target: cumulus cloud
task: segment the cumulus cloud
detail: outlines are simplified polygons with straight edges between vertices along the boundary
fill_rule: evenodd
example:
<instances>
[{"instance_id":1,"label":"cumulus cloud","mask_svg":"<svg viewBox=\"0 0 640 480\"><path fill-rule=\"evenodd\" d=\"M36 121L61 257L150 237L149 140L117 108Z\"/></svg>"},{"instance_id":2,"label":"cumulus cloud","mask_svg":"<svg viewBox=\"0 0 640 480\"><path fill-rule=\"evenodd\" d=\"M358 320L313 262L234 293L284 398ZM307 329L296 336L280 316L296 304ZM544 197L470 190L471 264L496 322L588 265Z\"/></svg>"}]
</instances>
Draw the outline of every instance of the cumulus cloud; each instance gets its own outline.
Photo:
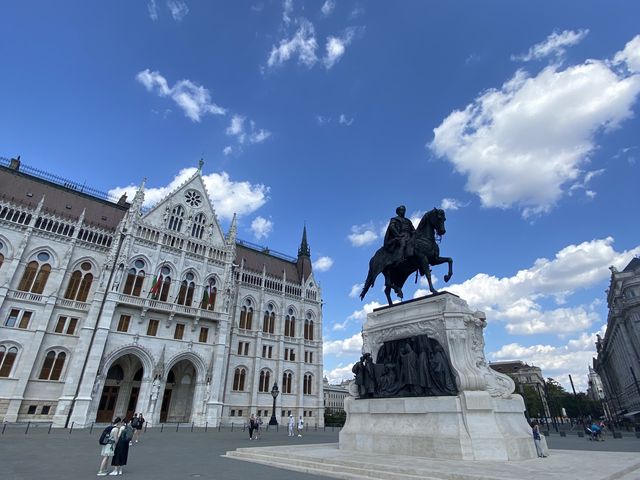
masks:
<instances>
[{"instance_id":1,"label":"cumulus cloud","mask_svg":"<svg viewBox=\"0 0 640 480\"><path fill-rule=\"evenodd\" d=\"M291 38L283 38L278 45L273 45L267 61L268 67L272 68L280 66L292 58L297 58L299 63L311 68L317 61L316 49L318 45L315 35L315 30L313 24L302 17L298 22L299 25L297 30Z\"/></svg>"},{"instance_id":2,"label":"cumulus cloud","mask_svg":"<svg viewBox=\"0 0 640 480\"><path fill-rule=\"evenodd\" d=\"M349 355L359 355L362 349L363 342L361 333L358 333L349 338L338 340L332 340L324 339L323 344L323 355L334 355L338 356Z\"/></svg>"},{"instance_id":3,"label":"cumulus cloud","mask_svg":"<svg viewBox=\"0 0 640 480\"><path fill-rule=\"evenodd\" d=\"M350 323L357 322L363 323L366 319L368 313L371 313L374 309L384 306L377 301L373 301L366 304L360 309L355 311L350 315L341 323L335 323L332 330L344 330Z\"/></svg>"},{"instance_id":4,"label":"cumulus cloud","mask_svg":"<svg viewBox=\"0 0 640 480\"><path fill-rule=\"evenodd\" d=\"M358 247L365 246L371 244L376 241L379 237L375 230L375 228L370 222L369 224L359 225L355 225L351 227L351 234L348 235L348 238L352 245L353 246Z\"/></svg>"},{"instance_id":5,"label":"cumulus cloud","mask_svg":"<svg viewBox=\"0 0 640 480\"><path fill-rule=\"evenodd\" d=\"M354 284L351 288L349 295L349 297L354 298L358 297L364 286L364 284L362 283L357 283L359 284Z\"/></svg>"},{"instance_id":6,"label":"cumulus cloud","mask_svg":"<svg viewBox=\"0 0 640 480\"><path fill-rule=\"evenodd\" d=\"M166 4L169 11L173 19L178 22L182 21L186 16L189 12L189 9L185 1L180 0L167 0Z\"/></svg>"},{"instance_id":7,"label":"cumulus cloud","mask_svg":"<svg viewBox=\"0 0 640 480\"><path fill-rule=\"evenodd\" d=\"M615 65L626 64L627 69L631 72L640 72L640 35L637 35L625 45L625 48L614 56L613 64Z\"/></svg>"},{"instance_id":8,"label":"cumulus cloud","mask_svg":"<svg viewBox=\"0 0 640 480\"><path fill-rule=\"evenodd\" d=\"M149 16L151 20L156 21L158 20L158 14L156 0L150 0L147 4L147 8Z\"/></svg>"},{"instance_id":9,"label":"cumulus cloud","mask_svg":"<svg viewBox=\"0 0 640 480\"><path fill-rule=\"evenodd\" d=\"M335 7L335 2L332 0L326 0L323 4L321 8L321 11L324 16L329 16L333 11Z\"/></svg>"},{"instance_id":10,"label":"cumulus cloud","mask_svg":"<svg viewBox=\"0 0 640 480\"><path fill-rule=\"evenodd\" d=\"M457 210L464 207L468 205L468 204L462 202L456 199L452 198L443 198L440 205L440 208L445 210Z\"/></svg>"},{"instance_id":11,"label":"cumulus cloud","mask_svg":"<svg viewBox=\"0 0 640 480\"><path fill-rule=\"evenodd\" d=\"M526 54L522 55L516 55L512 56L512 60L519 60L526 61L537 60L551 56L558 58L564 56L567 48L581 42L590 31L587 29L581 29L577 31L565 30L562 33L554 32L547 37L544 41L532 46Z\"/></svg>"},{"instance_id":12,"label":"cumulus cloud","mask_svg":"<svg viewBox=\"0 0 640 480\"><path fill-rule=\"evenodd\" d=\"M273 222L260 216L258 216L252 221L251 226L251 230L255 238L259 240L265 238L267 238L273 229Z\"/></svg>"},{"instance_id":13,"label":"cumulus cloud","mask_svg":"<svg viewBox=\"0 0 640 480\"><path fill-rule=\"evenodd\" d=\"M331 258L327 256L322 256L314 262L312 264L313 269L320 272L324 272L329 270L332 266L334 262L335 261Z\"/></svg>"},{"instance_id":14,"label":"cumulus cloud","mask_svg":"<svg viewBox=\"0 0 640 480\"><path fill-rule=\"evenodd\" d=\"M351 44L356 34L362 31L362 28L350 27L340 36L328 36L325 46L325 55L323 58L323 62L326 69L332 68L342 57L346 51L346 47Z\"/></svg>"},{"instance_id":15,"label":"cumulus cloud","mask_svg":"<svg viewBox=\"0 0 640 480\"><path fill-rule=\"evenodd\" d=\"M152 71L146 69L136 74L136 79L150 92L154 92L161 97L169 97L183 110L186 116L195 122L199 122L205 114L224 115L226 110L212 102L209 91L205 88L189 80L180 80L170 87L166 79L157 71Z\"/></svg>"},{"instance_id":16,"label":"cumulus cloud","mask_svg":"<svg viewBox=\"0 0 640 480\"><path fill-rule=\"evenodd\" d=\"M610 274L608 268L611 264L621 269L636 255L640 253L640 245L632 249L619 252L613 248L613 238L609 237L584 242L576 245L570 245L560 250L553 259L541 258L536 260L531 267L518 271L514 276L501 278L481 273L460 284L452 285L446 289L464 298L473 309L485 311L489 319L494 319L505 322L505 329L512 334L567 333L586 329L599 319L595 311L595 305L581 305L570 308L561 307L545 311L540 303L544 299L555 300L557 304L562 304L568 296L581 289L589 288L607 279Z\"/></svg>"},{"instance_id":17,"label":"cumulus cloud","mask_svg":"<svg viewBox=\"0 0 640 480\"><path fill-rule=\"evenodd\" d=\"M246 141L253 144L262 143L271 136L271 132L264 129L258 129L254 121L249 121L249 128L245 129L245 123L246 117L236 114L234 114L229 125L226 130L227 135L235 137L238 143L242 144Z\"/></svg>"},{"instance_id":18,"label":"cumulus cloud","mask_svg":"<svg viewBox=\"0 0 640 480\"><path fill-rule=\"evenodd\" d=\"M233 182L226 172L207 174L202 177L213 205L217 214L221 219L230 220L235 212L240 216L250 214L265 204L268 199L269 187L262 184L253 184L245 181ZM181 170L167 186L146 188L144 206L149 207L159 202L193 176L198 170L194 167ZM118 198L125 192L129 199L133 198L138 187L134 185L123 187L115 187L108 192L111 197Z\"/></svg>"},{"instance_id":19,"label":"cumulus cloud","mask_svg":"<svg viewBox=\"0 0 640 480\"><path fill-rule=\"evenodd\" d=\"M571 385L567 375L571 374L577 390L586 390L588 381L586 373L587 365L591 364L591 360L595 355L595 349L596 333L604 337L605 324L598 331L590 333L584 332L577 337L569 340L565 345L555 346L540 344L525 346L518 343L511 343L503 346L497 351L487 353L490 361L499 361L520 360L541 368L545 377L552 377L569 389Z\"/></svg>"},{"instance_id":20,"label":"cumulus cloud","mask_svg":"<svg viewBox=\"0 0 640 480\"><path fill-rule=\"evenodd\" d=\"M344 380L351 380L354 378L354 374L352 372L352 365L350 364L345 366L340 365L337 367L329 371L324 370L324 375L328 380L330 384L340 384Z\"/></svg>"},{"instance_id":21,"label":"cumulus cloud","mask_svg":"<svg viewBox=\"0 0 640 480\"><path fill-rule=\"evenodd\" d=\"M456 171L467 177L466 189L478 195L484 207L519 207L524 217L543 213L552 209L569 187L582 179L585 173L582 168L596 148L596 136L601 132L611 131L632 115L632 107L640 92L640 74L622 74L613 70L608 62L596 60L591 60L561 70L559 66L548 66L533 77L521 69L499 88L484 92L462 110L455 110L435 128L433 141L427 146L438 156L451 162ZM633 63L631 50L626 48L615 57Z\"/></svg>"}]
</instances>

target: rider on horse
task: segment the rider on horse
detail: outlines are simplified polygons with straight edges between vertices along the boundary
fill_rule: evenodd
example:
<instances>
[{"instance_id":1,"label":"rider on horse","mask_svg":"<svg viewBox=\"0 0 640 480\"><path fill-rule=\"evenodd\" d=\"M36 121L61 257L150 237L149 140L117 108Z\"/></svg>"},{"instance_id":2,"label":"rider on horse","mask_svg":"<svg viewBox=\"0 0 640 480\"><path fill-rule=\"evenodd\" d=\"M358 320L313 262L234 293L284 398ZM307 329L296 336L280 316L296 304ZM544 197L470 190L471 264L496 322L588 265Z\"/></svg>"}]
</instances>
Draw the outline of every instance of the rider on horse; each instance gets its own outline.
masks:
<instances>
[{"instance_id":1,"label":"rider on horse","mask_svg":"<svg viewBox=\"0 0 640 480\"><path fill-rule=\"evenodd\" d=\"M406 207L403 204L396 209L397 216L391 218L384 238L384 247L389 254L389 264L396 264L413 255L413 241L415 229L411 221L405 217Z\"/></svg>"}]
</instances>

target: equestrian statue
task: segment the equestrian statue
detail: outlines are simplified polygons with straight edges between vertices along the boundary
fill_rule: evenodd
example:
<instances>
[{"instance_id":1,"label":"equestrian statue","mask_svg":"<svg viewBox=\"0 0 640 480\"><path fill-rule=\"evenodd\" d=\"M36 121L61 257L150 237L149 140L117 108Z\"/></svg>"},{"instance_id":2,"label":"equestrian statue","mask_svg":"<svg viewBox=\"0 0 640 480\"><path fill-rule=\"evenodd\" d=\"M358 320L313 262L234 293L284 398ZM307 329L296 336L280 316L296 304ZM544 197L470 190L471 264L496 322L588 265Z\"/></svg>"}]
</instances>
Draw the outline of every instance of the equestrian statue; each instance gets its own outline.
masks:
<instances>
[{"instance_id":1,"label":"equestrian statue","mask_svg":"<svg viewBox=\"0 0 640 480\"><path fill-rule=\"evenodd\" d=\"M444 210L435 208L424 214L416 229L410 220L405 217L406 207L402 205L396 209L397 216L391 219L384 238L384 245L374 254L369 263L369 271L360 297L362 301L367 292L374 284L375 280L381 272L385 278L385 287L384 291L389 304L392 305L390 293L392 289L402 301L403 297L402 288L408 277L416 271L416 283L419 275L426 276L431 293L438 293L432 283L430 266L448 263L448 272L444 277L444 281L448 282L452 276L453 259L449 257L441 257L438 244L442 236L446 233L445 224L446 219Z\"/></svg>"}]
</instances>

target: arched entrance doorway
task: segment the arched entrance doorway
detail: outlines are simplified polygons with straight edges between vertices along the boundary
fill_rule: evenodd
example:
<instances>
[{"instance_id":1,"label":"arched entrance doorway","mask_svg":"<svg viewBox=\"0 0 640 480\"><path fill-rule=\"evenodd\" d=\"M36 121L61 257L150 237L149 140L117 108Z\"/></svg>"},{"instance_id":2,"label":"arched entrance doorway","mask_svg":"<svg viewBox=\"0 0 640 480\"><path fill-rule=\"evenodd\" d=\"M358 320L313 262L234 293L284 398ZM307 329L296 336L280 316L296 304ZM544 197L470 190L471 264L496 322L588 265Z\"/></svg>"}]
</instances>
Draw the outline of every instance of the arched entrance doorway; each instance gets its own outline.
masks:
<instances>
[{"instance_id":1,"label":"arched entrance doorway","mask_svg":"<svg viewBox=\"0 0 640 480\"><path fill-rule=\"evenodd\" d=\"M125 418L131 418L137 405L141 382L143 378L144 370L141 360L136 355L130 354L126 354L115 360L107 372L104 386L102 392L96 416L96 422L111 422L114 417L119 416Z\"/></svg>"},{"instance_id":2,"label":"arched entrance doorway","mask_svg":"<svg viewBox=\"0 0 640 480\"><path fill-rule=\"evenodd\" d=\"M185 359L180 361L173 366L167 375L164 393L161 406L160 417L160 423L171 422L191 422L193 400L197 376L195 367L191 361Z\"/></svg>"}]
</instances>

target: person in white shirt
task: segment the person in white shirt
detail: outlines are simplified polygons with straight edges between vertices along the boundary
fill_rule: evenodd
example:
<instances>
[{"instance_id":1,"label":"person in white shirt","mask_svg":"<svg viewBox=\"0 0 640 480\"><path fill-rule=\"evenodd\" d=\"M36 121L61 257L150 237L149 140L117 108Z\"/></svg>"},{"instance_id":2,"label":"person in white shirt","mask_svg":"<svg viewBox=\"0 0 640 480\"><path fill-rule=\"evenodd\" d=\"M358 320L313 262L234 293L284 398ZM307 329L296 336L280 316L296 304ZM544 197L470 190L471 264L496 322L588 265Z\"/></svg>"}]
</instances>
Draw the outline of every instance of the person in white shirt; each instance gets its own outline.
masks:
<instances>
[{"instance_id":1,"label":"person in white shirt","mask_svg":"<svg viewBox=\"0 0 640 480\"><path fill-rule=\"evenodd\" d=\"M292 437L293 435L294 437L294 429L295 421L293 415L291 415L289 416L288 425L288 436Z\"/></svg>"}]
</instances>

